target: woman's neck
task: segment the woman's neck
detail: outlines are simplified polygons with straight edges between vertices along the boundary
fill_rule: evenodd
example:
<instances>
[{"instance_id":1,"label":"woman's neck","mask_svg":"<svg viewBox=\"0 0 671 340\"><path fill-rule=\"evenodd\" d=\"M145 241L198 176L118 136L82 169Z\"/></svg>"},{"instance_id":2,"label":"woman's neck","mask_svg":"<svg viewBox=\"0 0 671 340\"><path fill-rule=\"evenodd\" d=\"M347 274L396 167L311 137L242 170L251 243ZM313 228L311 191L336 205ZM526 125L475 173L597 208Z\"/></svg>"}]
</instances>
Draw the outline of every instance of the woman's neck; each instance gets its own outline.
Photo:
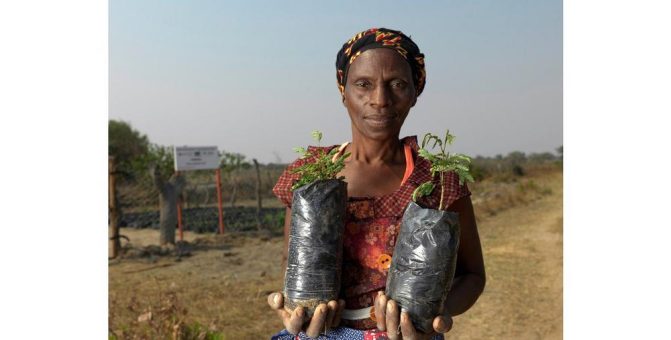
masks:
<instances>
[{"instance_id":1,"label":"woman's neck","mask_svg":"<svg viewBox=\"0 0 671 340\"><path fill-rule=\"evenodd\" d=\"M404 162L403 146L397 137L383 141L368 139L353 133L352 143L347 147L345 152L349 152L350 154L349 160L370 164L391 164Z\"/></svg>"}]
</instances>

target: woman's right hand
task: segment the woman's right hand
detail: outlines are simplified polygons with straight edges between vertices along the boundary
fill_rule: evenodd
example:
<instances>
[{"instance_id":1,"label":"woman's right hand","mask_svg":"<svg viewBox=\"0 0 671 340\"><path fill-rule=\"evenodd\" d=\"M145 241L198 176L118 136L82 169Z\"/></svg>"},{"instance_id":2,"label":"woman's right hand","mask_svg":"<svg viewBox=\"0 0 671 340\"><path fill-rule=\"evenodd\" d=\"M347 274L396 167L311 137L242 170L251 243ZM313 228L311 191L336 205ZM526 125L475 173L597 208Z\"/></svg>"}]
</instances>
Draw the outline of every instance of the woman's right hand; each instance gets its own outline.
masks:
<instances>
[{"instance_id":1,"label":"woman's right hand","mask_svg":"<svg viewBox=\"0 0 671 340\"><path fill-rule=\"evenodd\" d=\"M268 295L268 303L271 308L275 310L282 321L284 326L289 333L296 335L302 330L310 337L315 338L320 334L333 327L336 327L340 322L340 316L345 305L343 300L338 301L332 300L326 304L322 303L316 309L311 319L307 317L303 308L299 306L290 313L284 309L283 295L279 291ZM307 327L303 327L307 324Z\"/></svg>"},{"instance_id":2,"label":"woman's right hand","mask_svg":"<svg viewBox=\"0 0 671 340\"><path fill-rule=\"evenodd\" d=\"M433 332L429 333L424 333L415 329L413 325L409 314L405 311L401 311L397 303L385 295L383 291L379 291L374 303L376 321L378 329L386 332L390 340L399 340L403 339L412 340L425 340L430 339L438 333L447 333L452 327L453 321L448 312L444 315L435 317L433 321Z\"/></svg>"}]
</instances>

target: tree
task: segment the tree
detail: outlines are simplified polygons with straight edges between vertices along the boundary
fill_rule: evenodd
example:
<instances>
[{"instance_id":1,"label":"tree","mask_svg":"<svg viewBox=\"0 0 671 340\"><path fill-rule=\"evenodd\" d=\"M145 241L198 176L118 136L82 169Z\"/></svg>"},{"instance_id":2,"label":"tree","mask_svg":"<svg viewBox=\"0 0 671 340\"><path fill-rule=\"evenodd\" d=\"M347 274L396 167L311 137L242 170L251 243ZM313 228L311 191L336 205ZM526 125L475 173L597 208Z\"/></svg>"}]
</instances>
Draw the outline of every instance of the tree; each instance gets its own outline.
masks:
<instances>
[{"instance_id":1,"label":"tree","mask_svg":"<svg viewBox=\"0 0 671 340\"><path fill-rule=\"evenodd\" d=\"M517 176L523 176L525 172L522 166L523 163L526 162L526 156L524 152L514 151L509 153L506 157L507 161L511 168L513 173Z\"/></svg>"},{"instance_id":2,"label":"tree","mask_svg":"<svg viewBox=\"0 0 671 340\"><path fill-rule=\"evenodd\" d=\"M541 163L550 162L555 160L555 156L552 153L548 152L544 152L542 153L532 153L527 157L529 161L537 163Z\"/></svg>"},{"instance_id":3,"label":"tree","mask_svg":"<svg viewBox=\"0 0 671 340\"><path fill-rule=\"evenodd\" d=\"M172 151L172 147L167 147L151 144L142 162L149 169L149 174L155 186L159 192L160 219L159 226L160 234L159 241L160 245L175 244L175 231L177 224L177 200L186 186L186 182L185 177L174 171L174 156Z\"/></svg>"},{"instance_id":4,"label":"tree","mask_svg":"<svg viewBox=\"0 0 671 340\"><path fill-rule=\"evenodd\" d=\"M175 230L177 223L177 199L185 187L186 182L184 177L174 172L174 157L172 148L150 143L147 136L136 130L128 123L123 121L109 120L108 133L109 155L114 157L116 165L116 172L126 179L131 179L135 181L151 181L159 193L160 219L160 237L159 241L161 245L170 244L175 244Z\"/></svg>"},{"instance_id":5,"label":"tree","mask_svg":"<svg viewBox=\"0 0 671 340\"><path fill-rule=\"evenodd\" d=\"M233 153L222 151L220 158L220 168L222 172L229 182L232 188L230 199L230 203L231 207L234 207L236 199L237 194L238 180L239 170L243 169L247 169L251 167L251 164L244 159L247 157L239 153Z\"/></svg>"},{"instance_id":6,"label":"tree","mask_svg":"<svg viewBox=\"0 0 671 340\"><path fill-rule=\"evenodd\" d=\"M148 151L150 143L147 136L134 129L129 123L123 121L109 120L108 129L108 155L114 157L116 166L116 171L124 178L132 178L136 175L133 163L137 162L139 158L144 157Z\"/></svg>"},{"instance_id":7,"label":"tree","mask_svg":"<svg viewBox=\"0 0 671 340\"><path fill-rule=\"evenodd\" d=\"M526 161L526 156L524 152L518 151L514 151L509 153L506 157L511 164L520 164Z\"/></svg>"},{"instance_id":8,"label":"tree","mask_svg":"<svg viewBox=\"0 0 671 340\"><path fill-rule=\"evenodd\" d=\"M117 181L123 180L133 179L137 173L133 167L135 162L146 154L149 143L147 136L134 129L129 123L123 121L109 120L108 129L109 183L110 207L109 212L111 252L111 257L116 257L120 248L120 238L125 236L119 235L119 224L121 220L123 212L117 194Z\"/></svg>"}]
</instances>

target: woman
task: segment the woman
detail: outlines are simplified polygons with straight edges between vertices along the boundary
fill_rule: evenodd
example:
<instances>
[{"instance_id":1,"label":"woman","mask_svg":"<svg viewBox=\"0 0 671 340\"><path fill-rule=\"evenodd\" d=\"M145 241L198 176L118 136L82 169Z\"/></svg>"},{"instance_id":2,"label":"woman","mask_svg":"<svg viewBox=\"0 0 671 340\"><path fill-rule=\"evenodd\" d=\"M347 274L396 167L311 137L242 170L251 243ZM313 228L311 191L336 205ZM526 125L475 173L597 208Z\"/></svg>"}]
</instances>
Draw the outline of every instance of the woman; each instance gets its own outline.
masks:
<instances>
[{"instance_id":1,"label":"woman","mask_svg":"<svg viewBox=\"0 0 671 340\"><path fill-rule=\"evenodd\" d=\"M452 316L463 313L471 307L484 289L485 273L480 243L468 188L460 184L455 173L449 173L445 186L446 210L458 213L461 231L457 268L454 281L445 304L445 315L437 315L433 322L434 333L426 334L415 330L407 314L401 311L396 303L384 295L387 272L403 213L415 188L429 179L439 186L439 181L431 176L429 162L417 156L418 147L416 137L399 138L401 127L425 85L424 56L414 42L401 32L382 28L374 28L359 33L343 45L338 54L336 63L339 88L351 121L352 141L340 146L339 153L350 152L341 174L347 183L348 201L343 261L342 293L341 300L320 305L309 320L300 306L290 313L284 310L282 294L273 292L268 298L268 303L279 315L287 329L272 338L277 339L294 339L294 334L299 334L298 338L315 337L330 329L322 338L363 339L442 339L442 334L452 328ZM284 262L287 256L287 238L290 226L291 210L291 186L298 176L289 171L311 160L305 159L292 163L278 181L273 191L286 206ZM421 201L422 205L437 209L442 190L435 190ZM323 148L328 151L337 146Z\"/></svg>"}]
</instances>

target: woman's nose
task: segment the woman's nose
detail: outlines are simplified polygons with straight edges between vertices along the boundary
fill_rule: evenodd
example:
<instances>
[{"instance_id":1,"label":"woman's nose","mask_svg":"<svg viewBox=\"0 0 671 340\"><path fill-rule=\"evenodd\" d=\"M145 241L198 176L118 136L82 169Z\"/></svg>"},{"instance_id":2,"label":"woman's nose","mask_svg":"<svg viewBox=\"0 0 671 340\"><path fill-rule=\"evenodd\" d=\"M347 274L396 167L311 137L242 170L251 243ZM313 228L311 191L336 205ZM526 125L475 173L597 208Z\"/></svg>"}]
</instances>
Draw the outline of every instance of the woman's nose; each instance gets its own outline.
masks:
<instances>
[{"instance_id":1,"label":"woman's nose","mask_svg":"<svg viewBox=\"0 0 671 340\"><path fill-rule=\"evenodd\" d=\"M381 107L385 107L390 105L390 101L391 99L390 95L389 90L387 86L381 85L380 86L376 86L375 90L373 92L373 96L371 102L374 106Z\"/></svg>"}]
</instances>

